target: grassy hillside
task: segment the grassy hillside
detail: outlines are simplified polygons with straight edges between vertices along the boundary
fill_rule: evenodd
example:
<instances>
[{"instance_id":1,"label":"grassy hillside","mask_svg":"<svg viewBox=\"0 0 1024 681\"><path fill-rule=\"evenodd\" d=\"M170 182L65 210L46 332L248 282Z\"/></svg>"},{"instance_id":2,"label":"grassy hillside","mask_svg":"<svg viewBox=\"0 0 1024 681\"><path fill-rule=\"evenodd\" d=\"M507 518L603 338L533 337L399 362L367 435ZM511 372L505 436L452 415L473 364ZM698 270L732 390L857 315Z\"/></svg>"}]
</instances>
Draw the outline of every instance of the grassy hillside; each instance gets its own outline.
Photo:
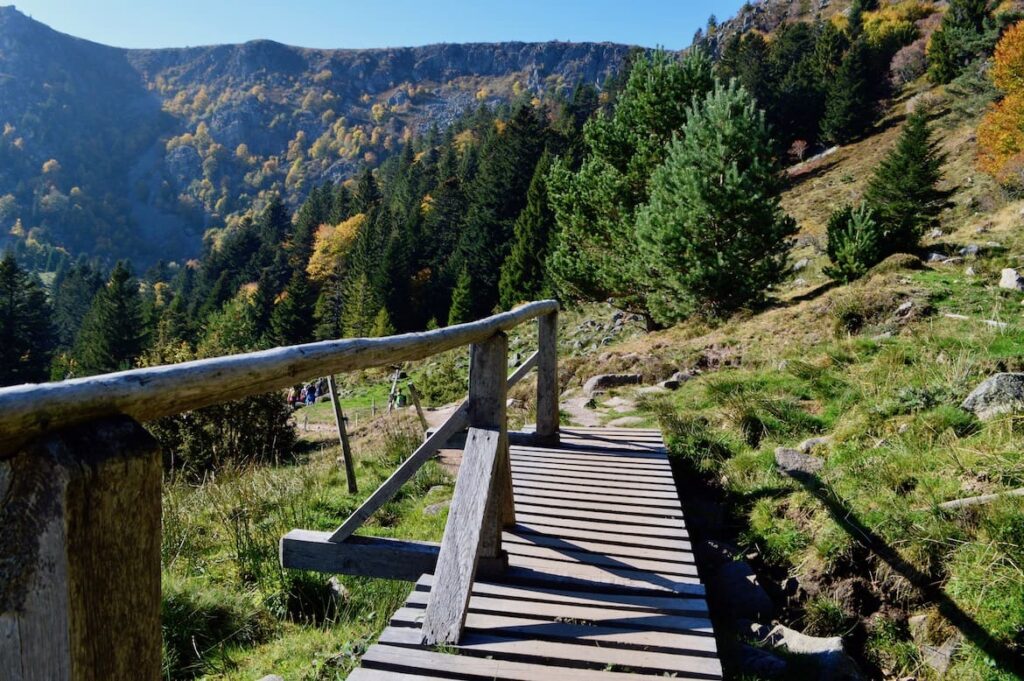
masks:
<instances>
[{"instance_id":1,"label":"grassy hillside","mask_svg":"<svg viewBox=\"0 0 1024 681\"><path fill-rule=\"evenodd\" d=\"M814 635L841 635L866 672L877 678L939 678L925 651L947 645L955 651L946 679L1011 679L1006 663L1024 654L1024 502L1013 498L960 511L940 511L939 502L1024 487L1024 434L1019 416L980 422L957 406L977 384L995 372L1024 370L1024 325L1021 294L997 288L1001 268L1020 265L1024 256L1023 201L1009 199L974 168L974 129L990 95L968 77L944 89L916 88L897 101L876 135L795 169L783 203L803 228L793 256L807 261L766 308L712 328L692 322L625 343L577 368L579 380L604 369L654 366L694 370L698 375L672 394L618 392L615 399L637 400L642 414L659 418L678 464L684 500L709 495L725 515L723 536L753 565L777 605L779 622ZM891 146L907 107L928 103L948 157L945 170L954 205L942 215L941 235L927 237L923 252L955 256L951 261L922 263L917 257L895 255L858 283L835 287L822 274L825 220L836 205L857 200L872 169ZM778 471L773 451L824 435L832 440L815 451L825 463L816 480L802 484ZM975 243L978 255L956 256L958 250Z\"/></svg>"}]
</instances>

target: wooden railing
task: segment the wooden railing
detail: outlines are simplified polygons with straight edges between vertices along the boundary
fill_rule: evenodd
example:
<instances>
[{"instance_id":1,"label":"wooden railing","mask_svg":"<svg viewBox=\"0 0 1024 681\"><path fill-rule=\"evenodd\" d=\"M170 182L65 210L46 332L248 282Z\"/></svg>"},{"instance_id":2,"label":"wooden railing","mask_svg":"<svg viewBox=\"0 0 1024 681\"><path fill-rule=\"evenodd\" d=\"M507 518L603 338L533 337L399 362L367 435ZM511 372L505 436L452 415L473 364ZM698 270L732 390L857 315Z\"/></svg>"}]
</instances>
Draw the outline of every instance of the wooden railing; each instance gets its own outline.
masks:
<instances>
[{"instance_id":1,"label":"wooden railing","mask_svg":"<svg viewBox=\"0 0 1024 681\"><path fill-rule=\"evenodd\" d=\"M461 632L472 581L479 564L493 571L502 569L501 528L514 521L505 405L507 389L536 366L538 373L536 440L550 443L558 440L557 302L543 300L472 323L385 338L330 341L51 383L0 388L0 673L26 679L156 679L160 673L160 531L162 456L159 445L138 423L287 387L316 377L421 359L465 345L471 345L469 397L334 533L295 530L281 540L282 564L292 567L415 580L424 572L435 572L435 583L423 628L427 642L456 642ZM456 433L468 427L467 439L444 536L440 545L353 536L354 531ZM538 319L538 351L507 379L507 331L531 319Z\"/></svg>"}]
</instances>

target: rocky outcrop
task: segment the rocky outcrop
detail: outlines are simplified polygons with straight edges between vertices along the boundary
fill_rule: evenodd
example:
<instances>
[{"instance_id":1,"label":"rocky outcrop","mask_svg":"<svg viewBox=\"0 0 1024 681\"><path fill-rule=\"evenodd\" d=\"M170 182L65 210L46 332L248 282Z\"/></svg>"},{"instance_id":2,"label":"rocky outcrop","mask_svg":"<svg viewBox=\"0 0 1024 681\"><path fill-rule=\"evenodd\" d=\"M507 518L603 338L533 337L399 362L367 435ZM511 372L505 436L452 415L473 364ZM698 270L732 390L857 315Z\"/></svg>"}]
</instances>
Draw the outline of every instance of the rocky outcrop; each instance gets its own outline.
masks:
<instances>
[{"instance_id":1,"label":"rocky outcrop","mask_svg":"<svg viewBox=\"0 0 1024 681\"><path fill-rule=\"evenodd\" d=\"M974 414L984 421L1003 414L1012 413L1024 410L1024 373L1001 373L988 378L972 391L968 397L961 403L961 408Z\"/></svg>"},{"instance_id":2,"label":"rocky outcrop","mask_svg":"<svg viewBox=\"0 0 1024 681\"><path fill-rule=\"evenodd\" d=\"M592 377L586 381L583 387L584 393L589 396L610 389L624 386L637 385L643 383L643 376L640 374L600 374Z\"/></svg>"}]
</instances>

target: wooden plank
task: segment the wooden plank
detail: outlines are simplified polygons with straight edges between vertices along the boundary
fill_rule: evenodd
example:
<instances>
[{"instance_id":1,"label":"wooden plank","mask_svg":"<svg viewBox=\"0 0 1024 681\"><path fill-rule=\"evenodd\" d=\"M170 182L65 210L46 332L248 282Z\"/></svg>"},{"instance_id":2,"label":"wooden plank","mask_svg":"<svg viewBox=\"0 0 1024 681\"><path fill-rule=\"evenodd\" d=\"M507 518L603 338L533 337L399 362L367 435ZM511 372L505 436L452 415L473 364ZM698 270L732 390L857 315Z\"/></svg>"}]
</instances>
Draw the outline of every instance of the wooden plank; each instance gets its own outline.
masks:
<instances>
[{"instance_id":1,"label":"wooden plank","mask_svg":"<svg viewBox=\"0 0 1024 681\"><path fill-rule=\"evenodd\" d=\"M706 617L671 615L645 610L610 609L605 607L573 605L540 600L510 599L477 595L472 595L469 606L470 613L506 615L540 620L582 622L592 625L630 629L697 633L709 635L713 634L711 621ZM412 608L424 608L428 599L428 592L413 590L405 604Z\"/></svg>"},{"instance_id":2,"label":"wooden plank","mask_svg":"<svg viewBox=\"0 0 1024 681\"><path fill-rule=\"evenodd\" d=\"M55 430L105 417L126 414L141 422L267 392L284 389L309 378L421 359L472 343L478 343L529 320L546 315L558 309L558 303L552 300L533 303L481 320L430 331L380 338L343 339L200 360L43 384L28 384L0 389L0 432L7 434L0 443L0 455L13 453L17 447L48 430Z\"/></svg>"},{"instance_id":3,"label":"wooden plank","mask_svg":"<svg viewBox=\"0 0 1024 681\"><path fill-rule=\"evenodd\" d=\"M538 352L535 351L509 376L507 387L510 389L524 378L537 365L538 357Z\"/></svg>"},{"instance_id":4,"label":"wooden plank","mask_svg":"<svg viewBox=\"0 0 1024 681\"><path fill-rule=\"evenodd\" d=\"M518 586L504 583L478 582L474 584L472 592L474 596L478 595L501 598L507 600L540 600L544 602L610 609L646 610L670 614L692 614L703 615L708 612L706 601L702 597L687 594L659 595L610 591L572 591L553 587L533 586ZM416 584L416 591L429 591L434 579L433 574L424 574Z\"/></svg>"},{"instance_id":5,"label":"wooden plank","mask_svg":"<svg viewBox=\"0 0 1024 681\"><path fill-rule=\"evenodd\" d=\"M605 480L558 474L550 472L519 470L513 469L513 476L515 480L525 480L545 482L554 482L573 485L579 487L605 489L624 489L658 491L676 493L675 485L656 483L647 483L635 482L631 484L628 480Z\"/></svg>"},{"instance_id":6,"label":"wooden plank","mask_svg":"<svg viewBox=\"0 0 1024 681\"><path fill-rule=\"evenodd\" d=\"M537 523L526 524L519 522L511 531L525 539L534 539L538 537L551 537L558 541L592 540L614 546L627 548L632 547L649 547L653 542L649 537L632 533L622 533L603 530L591 530L556 526ZM657 546L667 549L686 551L691 550L690 542L685 539L660 536L656 538ZM683 532L684 538L687 533Z\"/></svg>"},{"instance_id":7,"label":"wooden plank","mask_svg":"<svg viewBox=\"0 0 1024 681\"><path fill-rule=\"evenodd\" d=\"M649 507L679 510L680 506L679 502L673 498L651 497L640 495L629 496L618 493L602 492L594 489L584 490L570 486L561 490L554 490L541 486L532 486L519 481L514 481L514 493L558 500L568 500L591 501L598 499L603 499L610 503L623 504L631 504Z\"/></svg>"},{"instance_id":8,"label":"wooden plank","mask_svg":"<svg viewBox=\"0 0 1024 681\"><path fill-rule=\"evenodd\" d=\"M513 462L521 468L535 470L549 470L575 476L579 474L592 473L609 476L625 476L624 480L628 479L640 482L655 482L674 485L674 479L670 470L645 469L638 467L620 466L609 463L551 462L514 457Z\"/></svg>"},{"instance_id":9,"label":"wooden plank","mask_svg":"<svg viewBox=\"0 0 1024 681\"><path fill-rule=\"evenodd\" d=\"M551 463L581 464L588 465L606 465L622 467L639 470L650 470L671 472L671 467L667 460L659 459L609 455L596 457L576 452L543 452L515 449L512 454L518 459Z\"/></svg>"},{"instance_id":10,"label":"wooden plank","mask_svg":"<svg viewBox=\"0 0 1024 681\"><path fill-rule=\"evenodd\" d=\"M531 441L524 443L520 440L513 440L513 447L517 452L543 454L551 455L572 454L587 456L596 459L602 459L606 457L617 457L640 461L664 462L668 461L665 450L651 450L647 449L635 450L619 447L606 446L606 443L590 443L576 442L568 439L560 442L557 448L540 446L535 444Z\"/></svg>"},{"instance_id":11,"label":"wooden plank","mask_svg":"<svg viewBox=\"0 0 1024 681\"><path fill-rule=\"evenodd\" d=\"M591 565L538 558L509 553L509 566L529 568L555 575L569 576L594 582L627 585L633 587L640 585L646 588L661 589L675 591L680 584L698 585L700 581L697 577L634 569Z\"/></svg>"},{"instance_id":12,"label":"wooden plank","mask_svg":"<svg viewBox=\"0 0 1024 681\"><path fill-rule=\"evenodd\" d=\"M336 422L346 475L348 491L353 494L358 492L357 482L354 470L352 453L347 434L345 419L340 404L335 378L333 374L329 374L327 378L330 397Z\"/></svg>"},{"instance_id":13,"label":"wooden plank","mask_svg":"<svg viewBox=\"0 0 1024 681\"><path fill-rule=\"evenodd\" d=\"M470 428L465 451L460 468L435 571L436 581L425 615L423 630L423 644L430 645L458 642L461 634L471 587L475 574L489 492L494 478L501 435L500 431Z\"/></svg>"},{"instance_id":14,"label":"wooden plank","mask_svg":"<svg viewBox=\"0 0 1024 681\"><path fill-rule=\"evenodd\" d=\"M677 491L673 490L638 490L622 486L610 488L606 487L599 488L583 487L570 483L563 483L544 480L529 480L516 476L514 480L514 487L519 487L556 493L561 492L572 492L587 496L600 495L598 496L609 495L625 499L634 498L638 499L657 500L679 504Z\"/></svg>"},{"instance_id":15,"label":"wooden plank","mask_svg":"<svg viewBox=\"0 0 1024 681\"><path fill-rule=\"evenodd\" d=\"M682 529L684 526L682 518L670 518L651 516L626 515L614 512L588 511L565 508L542 507L527 503L520 503L517 508L524 514L542 515L549 518L559 518L611 522L617 524L623 531L633 531L633 526L642 526L652 528L659 528Z\"/></svg>"},{"instance_id":16,"label":"wooden plank","mask_svg":"<svg viewBox=\"0 0 1024 681\"><path fill-rule=\"evenodd\" d=\"M565 565L549 561L547 565L538 567L518 564L521 558L511 563L502 575L503 582L524 586L580 590L589 592L598 589L605 591L619 591L628 593L663 594L671 593L682 595L703 597L705 593L704 585L692 580L679 581L657 578L651 578L642 573L636 575L634 571L623 571L619 574L598 570L565 569Z\"/></svg>"},{"instance_id":17,"label":"wooden plank","mask_svg":"<svg viewBox=\"0 0 1024 681\"><path fill-rule=\"evenodd\" d=\"M646 477L636 476L626 473L616 473L610 472L604 473L593 471L575 471L562 468L547 468L540 466L512 461L513 472L519 471L525 474L558 476L556 477L585 481L623 483L630 485L647 485L662 488L674 489L675 485L670 477Z\"/></svg>"},{"instance_id":18,"label":"wooden plank","mask_svg":"<svg viewBox=\"0 0 1024 681\"><path fill-rule=\"evenodd\" d=\"M693 656L551 641L527 640L506 636L469 632L459 647L460 654L474 655L519 661L541 660L558 661L558 666L577 665L588 665L596 669L601 669L609 665L660 673L700 674L704 678L714 679L721 678L721 664L711 656ZM411 627L392 627L385 629L380 638L381 643L408 647L417 645L419 638L419 629Z\"/></svg>"},{"instance_id":19,"label":"wooden plank","mask_svg":"<svg viewBox=\"0 0 1024 681\"><path fill-rule=\"evenodd\" d=\"M531 642L560 641L641 649L645 652L656 651L668 653L715 653L716 647L709 621L705 620L707 624L706 635L691 629L683 632L658 630L642 625L635 628L607 625L602 622L581 624L571 621L556 621L527 616L481 613L470 610L466 619L466 634L474 633L522 638ZM418 608L402 607L391 618L391 625L415 627L422 621L424 611ZM641 620L658 620L661 615L641 615Z\"/></svg>"},{"instance_id":20,"label":"wooden plank","mask_svg":"<svg viewBox=\"0 0 1024 681\"><path fill-rule=\"evenodd\" d=\"M586 501L575 499L561 499L550 496L540 496L524 492L515 494L516 502L537 506L543 506L558 509L562 508L580 510L588 510L615 513L630 517L634 516L642 518L648 517L671 518L683 519L683 513L679 508L642 506L632 502L612 501L606 502Z\"/></svg>"},{"instance_id":21,"label":"wooden plank","mask_svg":"<svg viewBox=\"0 0 1024 681\"><path fill-rule=\"evenodd\" d=\"M414 383L408 382L407 386L416 412L422 428L425 433L428 429L429 425L424 413L418 391L416 388Z\"/></svg>"},{"instance_id":22,"label":"wooden plank","mask_svg":"<svg viewBox=\"0 0 1024 681\"><path fill-rule=\"evenodd\" d=\"M520 508L517 512L517 524L529 527L535 525L543 525L548 527L586 530L600 532L612 529L640 537L688 539L689 535L684 527L655 527L636 525L625 527L602 520L594 520L550 515L543 512L538 513L530 512Z\"/></svg>"},{"instance_id":23,"label":"wooden plank","mask_svg":"<svg viewBox=\"0 0 1024 681\"><path fill-rule=\"evenodd\" d=\"M683 550L676 548L664 548L659 542L653 549L650 542L645 545L624 546L598 541L591 541L540 534L529 535L513 532L506 532L503 537L503 543L523 544L570 550L584 551L612 556L656 559L674 562L694 563L694 559L689 542L682 542L687 548Z\"/></svg>"},{"instance_id":24,"label":"wooden plank","mask_svg":"<svg viewBox=\"0 0 1024 681\"><path fill-rule=\"evenodd\" d=\"M331 541L340 542L348 538L375 512L392 498L406 481L412 478L425 462L431 458L447 441L451 435L465 427L468 420L468 403L464 402L460 407L455 410L448 419L407 458L341 525L331 534Z\"/></svg>"},{"instance_id":25,"label":"wooden plank","mask_svg":"<svg viewBox=\"0 0 1024 681\"><path fill-rule=\"evenodd\" d=\"M280 559L282 566L286 568L410 581L416 582L422 574L435 572L440 544L384 538L353 536L342 542L332 541L330 533L296 529L284 536L280 542Z\"/></svg>"},{"instance_id":26,"label":"wooden plank","mask_svg":"<svg viewBox=\"0 0 1024 681\"><path fill-rule=\"evenodd\" d=\"M686 577L695 577L699 574L690 556L690 562L680 562L670 561L659 558L645 558L625 556L614 556L606 554L573 549L569 547L551 547L528 543L510 543L506 548L511 560L512 556L544 559L573 564L589 565L611 569L626 569L655 572L661 574Z\"/></svg>"},{"instance_id":27,"label":"wooden plank","mask_svg":"<svg viewBox=\"0 0 1024 681\"><path fill-rule=\"evenodd\" d=\"M559 401L559 387L557 351L558 310L538 318L538 369L535 431L538 442L553 443L558 441L560 416Z\"/></svg>"},{"instance_id":28,"label":"wooden plank","mask_svg":"<svg viewBox=\"0 0 1024 681\"><path fill-rule=\"evenodd\" d=\"M551 681L552 669L550 665L529 663L462 655L447 655L427 650L397 647L379 644L371 647L363 657L363 663L374 668L403 671L408 670L427 670L450 673L460 678L509 681ZM650 675L641 675L623 672L561 667L556 671L560 681L632 681L650 679ZM405 680L406 676L390 677L358 677L350 675L350 681L374 681L392 678ZM435 681L439 677L431 676L430 680Z\"/></svg>"}]
</instances>

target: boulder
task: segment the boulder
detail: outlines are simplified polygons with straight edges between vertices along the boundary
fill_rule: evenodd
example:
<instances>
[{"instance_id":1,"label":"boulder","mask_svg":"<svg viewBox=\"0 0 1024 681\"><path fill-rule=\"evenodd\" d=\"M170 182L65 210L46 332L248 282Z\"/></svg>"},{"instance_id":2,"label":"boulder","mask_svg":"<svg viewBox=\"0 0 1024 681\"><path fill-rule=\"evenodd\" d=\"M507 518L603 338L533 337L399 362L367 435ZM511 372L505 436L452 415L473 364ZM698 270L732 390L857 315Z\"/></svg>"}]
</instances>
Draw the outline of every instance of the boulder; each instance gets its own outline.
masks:
<instances>
[{"instance_id":1,"label":"boulder","mask_svg":"<svg viewBox=\"0 0 1024 681\"><path fill-rule=\"evenodd\" d=\"M818 673L813 678L832 681L858 681L864 677L854 661L846 652L841 637L815 637L806 635L782 625L777 625L771 632L765 642L792 655L801 656L814 664Z\"/></svg>"},{"instance_id":2,"label":"boulder","mask_svg":"<svg viewBox=\"0 0 1024 681\"><path fill-rule=\"evenodd\" d=\"M819 457L813 456L791 448L780 447L775 450L775 461L778 468L783 474L791 476L814 476L824 468L824 460Z\"/></svg>"},{"instance_id":3,"label":"boulder","mask_svg":"<svg viewBox=\"0 0 1024 681\"><path fill-rule=\"evenodd\" d=\"M760 584L754 571L746 561L736 560L724 563L713 575L710 580L712 589L719 596L716 600L723 616L733 620L745 619L754 621L759 620L770 621L774 611L774 605L768 594Z\"/></svg>"},{"instance_id":4,"label":"boulder","mask_svg":"<svg viewBox=\"0 0 1024 681\"><path fill-rule=\"evenodd\" d=\"M437 516L450 506L450 500L445 501L429 505L423 508L423 514L427 516Z\"/></svg>"},{"instance_id":5,"label":"boulder","mask_svg":"<svg viewBox=\"0 0 1024 681\"><path fill-rule=\"evenodd\" d=\"M1024 279L1018 271L1012 268L1007 268L1002 270L999 284L999 288L1018 291L1024 291Z\"/></svg>"},{"instance_id":6,"label":"boulder","mask_svg":"<svg viewBox=\"0 0 1024 681\"><path fill-rule=\"evenodd\" d=\"M1013 413L1024 409L1024 373L1001 373L988 378L972 391L968 397L960 404L961 408L975 414L979 419L987 420L1002 414Z\"/></svg>"},{"instance_id":7,"label":"boulder","mask_svg":"<svg viewBox=\"0 0 1024 681\"><path fill-rule=\"evenodd\" d=\"M592 377L586 381L583 387L584 392L588 395L592 395L597 392L623 386L641 384L643 379L641 375L637 374L601 374Z\"/></svg>"},{"instance_id":8,"label":"boulder","mask_svg":"<svg viewBox=\"0 0 1024 681\"><path fill-rule=\"evenodd\" d=\"M792 268L793 271L800 271L807 268L810 264L808 258L802 258L795 262Z\"/></svg>"},{"instance_id":9,"label":"boulder","mask_svg":"<svg viewBox=\"0 0 1024 681\"><path fill-rule=\"evenodd\" d=\"M350 595L349 591L345 585L340 580L337 576L333 576L327 582L333 597L338 605L343 605L348 602Z\"/></svg>"}]
</instances>

